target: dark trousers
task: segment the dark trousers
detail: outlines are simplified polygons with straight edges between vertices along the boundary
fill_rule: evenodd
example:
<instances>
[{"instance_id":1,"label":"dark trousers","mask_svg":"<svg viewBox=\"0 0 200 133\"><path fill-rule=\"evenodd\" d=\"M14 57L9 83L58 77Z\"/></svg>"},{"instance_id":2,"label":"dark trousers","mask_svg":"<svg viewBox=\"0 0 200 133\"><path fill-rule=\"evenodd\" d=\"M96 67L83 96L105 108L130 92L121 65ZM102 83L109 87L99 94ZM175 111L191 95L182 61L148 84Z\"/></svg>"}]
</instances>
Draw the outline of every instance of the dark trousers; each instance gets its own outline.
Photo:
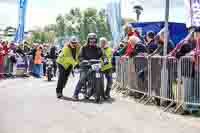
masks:
<instances>
[{"instance_id":1,"label":"dark trousers","mask_svg":"<svg viewBox=\"0 0 200 133\"><path fill-rule=\"evenodd\" d=\"M113 82L112 75L112 69L111 69L104 71L105 77L107 81L107 84L105 94L106 96L110 96L110 93Z\"/></svg>"},{"instance_id":2,"label":"dark trousers","mask_svg":"<svg viewBox=\"0 0 200 133\"><path fill-rule=\"evenodd\" d=\"M91 73L92 72L86 71L82 71L80 75L80 78L75 90L74 95L74 96L78 96L80 92L82 87L87 80Z\"/></svg>"},{"instance_id":3,"label":"dark trousers","mask_svg":"<svg viewBox=\"0 0 200 133\"><path fill-rule=\"evenodd\" d=\"M72 71L72 67L73 66L69 67L66 71L62 65L58 64L59 73L57 86L56 91L57 95L59 93L61 93L62 95L63 89L64 88L66 84L71 71Z\"/></svg>"},{"instance_id":4,"label":"dark trousers","mask_svg":"<svg viewBox=\"0 0 200 133\"><path fill-rule=\"evenodd\" d=\"M53 62L54 71L54 75L56 78L57 66L56 59L54 59Z\"/></svg>"},{"instance_id":5,"label":"dark trousers","mask_svg":"<svg viewBox=\"0 0 200 133\"><path fill-rule=\"evenodd\" d=\"M43 62L43 76L46 76L46 64L47 63Z\"/></svg>"}]
</instances>

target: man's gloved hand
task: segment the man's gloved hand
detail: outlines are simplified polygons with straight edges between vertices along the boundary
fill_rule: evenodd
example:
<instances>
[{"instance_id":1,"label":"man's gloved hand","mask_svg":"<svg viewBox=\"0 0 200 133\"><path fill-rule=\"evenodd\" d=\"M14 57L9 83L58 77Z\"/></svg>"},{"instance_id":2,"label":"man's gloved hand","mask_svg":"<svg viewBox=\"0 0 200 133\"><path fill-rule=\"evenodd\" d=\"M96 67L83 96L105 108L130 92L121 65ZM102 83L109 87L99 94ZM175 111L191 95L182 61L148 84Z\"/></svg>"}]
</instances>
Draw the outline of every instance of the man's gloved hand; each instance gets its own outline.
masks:
<instances>
[{"instance_id":1,"label":"man's gloved hand","mask_svg":"<svg viewBox=\"0 0 200 133\"><path fill-rule=\"evenodd\" d=\"M78 64L74 66L74 69L79 69L80 68L79 64Z\"/></svg>"}]
</instances>

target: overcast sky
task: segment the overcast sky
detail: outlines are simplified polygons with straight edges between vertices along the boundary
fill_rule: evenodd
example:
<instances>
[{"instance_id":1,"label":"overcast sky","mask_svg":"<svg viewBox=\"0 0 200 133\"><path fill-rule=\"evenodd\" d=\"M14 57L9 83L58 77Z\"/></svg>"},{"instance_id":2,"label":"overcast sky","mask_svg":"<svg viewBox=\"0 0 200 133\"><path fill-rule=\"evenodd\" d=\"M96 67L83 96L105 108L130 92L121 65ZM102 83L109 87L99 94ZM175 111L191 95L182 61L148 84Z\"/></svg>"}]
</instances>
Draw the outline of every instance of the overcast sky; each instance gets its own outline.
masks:
<instances>
[{"instance_id":1,"label":"overcast sky","mask_svg":"<svg viewBox=\"0 0 200 133\"><path fill-rule=\"evenodd\" d=\"M35 27L36 26L43 26L47 24L54 23L55 23L55 19L57 15L61 13L62 14L68 11L72 7L79 7L82 9L89 7L95 7L99 9L100 8L105 7L105 6L108 1L109 0L55 0L42 0L28 0L28 7L27 14L26 29L31 29ZM141 17L141 21L155 21L164 20L164 1L166 0L122 0L125 4L125 1L134 2L133 4L142 4L144 8L144 11ZM18 11L17 0L0 0L0 27L4 27L8 25L16 26L17 25L18 15ZM185 21L184 16L184 7L183 0L171 0L171 4L170 19L172 21L183 22ZM123 16L135 17L133 13L133 11L130 6L123 4L123 8L126 10L123 10Z\"/></svg>"}]
</instances>

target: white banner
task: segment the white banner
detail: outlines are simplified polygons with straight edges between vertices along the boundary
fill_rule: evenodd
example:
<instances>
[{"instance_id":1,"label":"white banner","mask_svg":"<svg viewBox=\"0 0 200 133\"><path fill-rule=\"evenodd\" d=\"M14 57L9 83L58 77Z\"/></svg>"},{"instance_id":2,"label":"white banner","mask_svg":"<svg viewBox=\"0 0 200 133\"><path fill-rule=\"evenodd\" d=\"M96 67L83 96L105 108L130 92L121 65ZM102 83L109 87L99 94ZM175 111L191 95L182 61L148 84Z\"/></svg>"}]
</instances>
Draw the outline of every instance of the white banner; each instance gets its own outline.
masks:
<instances>
[{"instance_id":1,"label":"white banner","mask_svg":"<svg viewBox=\"0 0 200 133\"><path fill-rule=\"evenodd\" d=\"M109 23L112 34L114 45L114 47L117 47L118 43L119 44L121 32L122 30L121 26L122 28L122 24L121 9L121 1L119 0L110 0L108 4L107 5L107 15L108 19L107 17Z\"/></svg>"},{"instance_id":2,"label":"white banner","mask_svg":"<svg viewBox=\"0 0 200 133\"><path fill-rule=\"evenodd\" d=\"M185 1L186 17L186 23L187 27L195 26L198 27L200 26L200 0L183 0Z\"/></svg>"}]
</instances>

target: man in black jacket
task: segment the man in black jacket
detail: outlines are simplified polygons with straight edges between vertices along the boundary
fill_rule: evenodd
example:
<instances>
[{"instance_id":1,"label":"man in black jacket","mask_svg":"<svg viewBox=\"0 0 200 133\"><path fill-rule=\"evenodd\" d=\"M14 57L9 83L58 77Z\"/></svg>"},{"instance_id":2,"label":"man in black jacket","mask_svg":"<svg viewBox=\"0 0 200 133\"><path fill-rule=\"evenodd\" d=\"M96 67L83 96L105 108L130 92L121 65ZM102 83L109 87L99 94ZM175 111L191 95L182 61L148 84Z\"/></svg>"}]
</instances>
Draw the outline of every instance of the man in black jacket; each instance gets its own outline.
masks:
<instances>
[{"instance_id":1,"label":"man in black jacket","mask_svg":"<svg viewBox=\"0 0 200 133\"><path fill-rule=\"evenodd\" d=\"M86 45L82 47L79 57L80 61L94 59L101 60L99 59L103 56L103 52L100 47L97 46L97 35L94 33L89 33L88 36L87 40L87 44ZM87 71L81 73L80 79L76 87L73 97L74 100L78 100L78 96L80 92L82 86L87 79Z\"/></svg>"}]
</instances>

